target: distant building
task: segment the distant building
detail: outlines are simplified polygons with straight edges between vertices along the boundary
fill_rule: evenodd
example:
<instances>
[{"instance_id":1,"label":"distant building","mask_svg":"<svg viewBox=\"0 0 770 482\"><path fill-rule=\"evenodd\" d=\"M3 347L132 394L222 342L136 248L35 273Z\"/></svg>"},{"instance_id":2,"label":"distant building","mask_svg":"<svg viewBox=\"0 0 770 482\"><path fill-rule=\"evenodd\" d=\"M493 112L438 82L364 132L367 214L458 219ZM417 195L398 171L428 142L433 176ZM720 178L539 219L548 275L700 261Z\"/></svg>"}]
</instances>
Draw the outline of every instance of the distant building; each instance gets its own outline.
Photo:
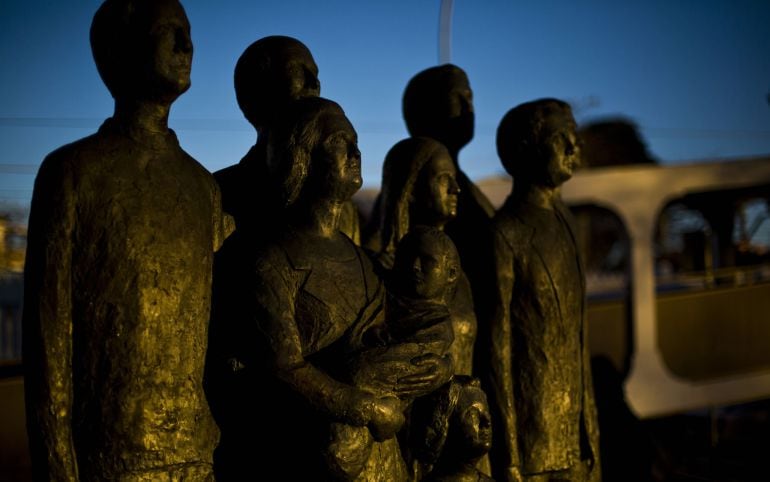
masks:
<instances>
[{"instance_id":1,"label":"distant building","mask_svg":"<svg viewBox=\"0 0 770 482\"><path fill-rule=\"evenodd\" d=\"M27 234L26 225L14 221L12 216L6 215L0 215L0 364L8 362L15 362L21 359L21 318L23 294L23 274Z\"/></svg>"}]
</instances>

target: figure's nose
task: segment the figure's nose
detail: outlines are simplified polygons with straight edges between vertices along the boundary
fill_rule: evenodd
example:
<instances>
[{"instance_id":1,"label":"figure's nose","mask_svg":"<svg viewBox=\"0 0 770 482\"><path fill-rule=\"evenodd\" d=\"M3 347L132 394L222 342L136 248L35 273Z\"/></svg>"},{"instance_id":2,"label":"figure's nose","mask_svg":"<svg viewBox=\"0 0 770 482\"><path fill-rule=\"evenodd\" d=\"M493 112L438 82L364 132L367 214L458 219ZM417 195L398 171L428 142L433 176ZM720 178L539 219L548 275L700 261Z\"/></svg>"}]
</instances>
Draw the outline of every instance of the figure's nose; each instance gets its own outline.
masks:
<instances>
[{"instance_id":1,"label":"figure's nose","mask_svg":"<svg viewBox=\"0 0 770 482\"><path fill-rule=\"evenodd\" d=\"M449 193L452 194L458 195L461 191L461 189L458 184L456 178L452 177L450 179L449 189Z\"/></svg>"},{"instance_id":2,"label":"figure's nose","mask_svg":"<svg viewBox=\"0 0 770 482\"><path fill-rule=\"evenodd\" d=\"M474 113L473 102L472 97L472 93L469 92L462 95L460 101L462 112L470 114Z\"/></svg>"},{"instance_id":3,"label":"figure's nose","mask_svg":"<svg viewBox=\"0 0 770 482\"><path fill-rule=\"evenodd\" d=\"M567 156L571 156L575 153L576 149L576 147L574 143L570 140L569 139L565 147L565 153Z\"/></svg>"},{"instance_id":4,"label":"figure's nose","mask_svg":"<svg viewBox=\"0 0 770 482\"><path fill-rule=\"evenodd\" d=\"M573 135L569 135L567 138L567 142L565 148L565 154L568 156L577 155L580 153L581 145L581 141L577 137Z\"/></svg>"},{"instance_id":5,"label":"figure's nose","mask_svg":"<svg viewBox=\"0 0 770 482\"><path fill-rule=\"evenodd\" d=\"M361 153L359 149L356 144L351 144L348 150L348 155L349 159L356 162L360 164L361 160Z\"/></svg>"},{"instance_id":6,"label":"figure's nose","mask_svg":"<svg viewBox=\"0 0 770 482\"><path fill-rule=\"evenodd\" d=\"M190 53L192 50L192 44L190 36L186 29L180 27L176 29L175 36L175 51L185 53Z\"/></svg>"},{"instance_id":7,"label":"figure's nose","mask_svg":"<svg viewBox=\"0 0 770 482\"><path fill-rule=\"evenodd\" d=\"M421 261L420 256L416 257L413 263L412 269L415 274L419 274L422 272Z\"/></svg>"},{"instance_id":8,"label":"figure's nose","mask_svg":"<svg viewBox=\"0 0 770 482\"><path fill-rule=\"evenodd\" d=\"M305 69L305 86L307 90L312 92L316 95L320 95L320 82L316 74L309 70L310 69Z\"/></svg>"}]
</instances>

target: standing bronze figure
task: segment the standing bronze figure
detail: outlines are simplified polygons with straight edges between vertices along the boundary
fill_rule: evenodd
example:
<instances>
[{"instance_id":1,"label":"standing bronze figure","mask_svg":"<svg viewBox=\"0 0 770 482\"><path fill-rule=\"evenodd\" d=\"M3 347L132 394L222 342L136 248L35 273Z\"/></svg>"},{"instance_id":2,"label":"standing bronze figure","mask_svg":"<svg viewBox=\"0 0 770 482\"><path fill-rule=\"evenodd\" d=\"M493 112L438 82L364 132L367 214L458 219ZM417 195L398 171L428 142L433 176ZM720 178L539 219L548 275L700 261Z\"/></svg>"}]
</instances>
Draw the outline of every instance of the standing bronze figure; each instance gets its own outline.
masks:
<instances>
[{"instance_id":1,"label":"standing bronze figure","mask_svg":"<svg viewBox=\"0 0 770 482\"><path fill-rule=\"evenodd\" d=\"M267 195L266 150L268 134L277 116L293 101L307 97L317 97L320 93L320 84L318 78L318 68L308 48L299 40L284 36L269 36L255 41L241 55L235 67L234 83L237 102L245 117L257 131L257 142L238 163L213 173L222 191L223 209L234 216L239 231L263 228L266 220L277 206Z\"/></svg>"},{"instance_id":2,"label":"standing bronze figure","mask_svg":"<svg viewBox=\"0 0 770 482\"><path fill-rule=\"evenodd\" d=\"M384 269L392 268L394 254L399 243L405 235L417 226L429 226L443 231L446 225L458 216L458 201L461 191L456 178L457 170L446 147L434 139L422 137L413 137L398 142L388 153L384 163L381 195L378 204L378 212L372 219L378 224L371 230L374 234L367 246L375 252L377 259ZM454 362L454 373L468 375L472 373L474 343L476 338L477 325L470 285L462 269L447 301L454 329L454 341L451 348Z\"/></svg>"},{"instance_id":3,"label":"standing bronze figure","mask_svg":"<svg viewBox=\"0 0 770 482\"><path fill-rule=\"evenodd\" d=\"M545 99L519 105L504 116L497 133L498 152L506 171L514 177L514 190L494 219L495 297L490 325L492 405L497 419L493 466L508 480L600 480L597 418L592 385L587 337L584 274L569 213L560 196L560 185L570 178L579 158L579 145L570 106L558 100Z\"/></svg>"},{"instance_id":4,"label":"standing bronze figure","mask_svg":"<svg viewBox=\"0 0 770 482\"><path fill-rule=\"evenodd\" d=\"M212 176L183 150L167 124L171 103L189 88L192 53L189 26L184 10L176 0L108 0L97 10L91 29L91 45L99 72L115 100L115 111L97 133L54 151L43 162L34 185L25 275L24 346L26 404L32 460L36 478L43 480L207 480L211 477L212 453L219 435L202 392L202 380L209 313L213 253L227 233L221 213L219 191Z\"/></svg>"},{"instance_id":5,"label":"standing bronze figure","mask_svg":"<svg viewBox=\"0 0 770 482\"><path fill-rule=\"evenodd\" d=\"M273 123L290 104L298 99L320 96L320 82L318 78L318 68L309 49L297 39L285 36L268 36L253 42L243 53L235 66L234 81L237 102L246 119L250 122L257 132L257 142L238 163L215 172L214 176L222 192L223 209L234 216L239 231L255 235L269 229L274 214L280 211L268 182L265 162L267 141ZM358 212L352 201L345 203L340 223L340 229L359 245L360 240Z\"/></svg>"},{"instance_id":6,"label":"standing bronze figure","mask_svg":"<svg viewBox=\"0 0 770 482\"><path fill-rule=\"evenodd\" d=\"M350 384L348 359L364 346L364 334L382 322L384 289L364 251L338 230L343 206L362 184L356 133L339 105L322 98L304 98L289 106L268 139L266 168L283 206L284 223L242 262L244 284L234 296L248 302L239 304L244 308L216 318L211 331L218 336L216 358L211 360L209 391L221 393L216 409L223 437L217 451L218 478L225 481L279 474L284 480L325 480L336 476L364 480L403 480L407 475L395 436L404 419L399 398L423 395L448 379L452 361L439 356L424 356L409 360L393 395L376 395ZM359 473L336 473L325 454L335 423L367 428L376 442L363 464L354 464Z\"/></svg>"},{"instance_id":7,"label":"standing bronze figure","mask_svg":"<svg viewBox=\"0 0 770 482\"><path fill-rule=\"evenodd\" d=\"M410 80L403 95L403 116L410 135L428 137L436 140L446 146L457 172L456 177L459 188L457 215L446 227L446 231L454 242L460 254L463 268L470 281L474 294L485 291L487 275L482 267L488 264L484 257L488 240L484 235L488 232L490 220L495 213L491 203L460 168L459 151L473 139L475 118L470 84L466 73L455 65L445 64L421 71Z\"/></svg>"}]
</instances>

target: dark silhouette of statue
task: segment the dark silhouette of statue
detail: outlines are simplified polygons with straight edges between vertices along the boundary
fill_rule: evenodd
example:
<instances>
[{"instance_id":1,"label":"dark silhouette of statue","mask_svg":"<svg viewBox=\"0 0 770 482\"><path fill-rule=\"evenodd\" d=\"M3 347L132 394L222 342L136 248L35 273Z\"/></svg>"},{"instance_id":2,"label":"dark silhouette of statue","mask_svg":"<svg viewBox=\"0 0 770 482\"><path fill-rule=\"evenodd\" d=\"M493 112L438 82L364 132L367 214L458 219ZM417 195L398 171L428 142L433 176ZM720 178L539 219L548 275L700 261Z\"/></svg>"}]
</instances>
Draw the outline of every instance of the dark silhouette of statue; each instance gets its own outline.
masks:
<instances>
[{"instance_id":1,"label":"dark silhouette of statue","mask_svg":"<svg viewBox=\"0 0 770 482\"><path fill-rule=\"evenodd\" d=\"M97 133L56 150L44 160L35 183L30 220L25 277L24 340L25 389L31 456L37 480L204 480L211 479L212 453L219 435L203 394L202 379L208 326L213 254L228 233L221 214L219 190L212 176L183 150L167 124L171 103L189 88L192 53L188 21L181 5L175 0L107 0L98 10L91 26L91 43L98 71L114 98L116 108Z\"/></svg>"},{"instance_id":2,"label":"dark silhouette of statue","mask_svg":"<svg viewBox=\"0 0 770 482\"><path fill-rule=\"evenodd\" d=\"M403 96L403 115L410 136L431 138L443 144L447 149L456 169L456 180L460 190L457 209L459 214L447 227L447 231L457 246L465 270L472 282L476 279L475 259L478 255L478 246L484 243L474 234L486 231L495 208L459 167L459 151L473 139L475 118L473 108L472 93L467 76L463 70L450 63L426 69L416 74L408 83ZM374 231L379 224L380 200L378 196L373 209L372 219L364 235L364 242L368 245L370 239L377 236Z\"/></svg>"},{"instance_id":3,"label":"dark silhouette of statue","mask_svg":"<svg viewBox=\"0 0 770 482\"><path fill-rule=\"evenodd\" d=\"M441 230L457 216L458 198L461 192L456 180L457 170L446 148L436 140L423 137L413 137L399 142L389 151L384 162L382 188L378 206L379 212L372 218L377 225L369 230L373 232L367 247L373 251L378 261L386 271L393 267L393 256L399 243L405 235L417 226L429 226ZM451 313L454 330L454 341L451 348L456 374L471 375L473 362L473 349L476 337L477 325L470 285L467 278L461 268L457 281L447 302Z\"/></svg>"},{"instance_id":4,"label":"dark silhouette of statue","mask_svg":"<svg viewBox=\"0 0 770 482\"><path fill-rule=\"evenodd\" d=\"M365 347L366 333L383 323L384 288L365 253L338 229L343 206L362 184L356 133L338 105L322 98L303 98L288 106L268 136L266 167L270 184L277 187L276 197L281 200L283 224L251 251L222 251L249 254L237 259L242 269L237 279L243 281L229 293L214 293L217 298L211 329L212 344L207 369L207 392L218 394L212 407L222 432L216 462L218 480L241 480L276 474L285 480L324 480L339 474L329 464L327 448L339 424L367 428L374 442L358 477L362 480L405 480L406 471L395 436L404 420L400 398L424 395L449 378L452 359L431 354L415 357L400 365L404 368L391 395L374 394L349 383L349 360ZM233 237L227 243L244 241Z\"/></svg>"},{"instance_id":5,"label":"dark silhouette of statue","mask_svg":"<svg viewBox=\"0 0 770 482\"><path fill-rule=\"evenodd\" d=\"M488 263L482 258L486 253L487 238L483 235L489 230L489 220L494 214L494 209L489 201L459 167L459 151L472 140L474 132L474 116L472 93L466 73L458 67L451 64L446 64L421 71L410 80L403 95L403 115L410 135L429 137L445 145L457 170L456 179L460 190L457 205L457 216L447 224L446 231L454 242L460 254L463 268L470 281L474 294L485 291L484 284L488 276L482 268Z\"/></svg>"},{"instance_id":6,"label":"dark silhouette of statue","mask_svg":"<svg viewBox=\"0 0 770 482\"><path fill-rule=\"evenodd\" d=\"M492 431L491 418L486 396L480 385L479 380L468 376L456 375L451 381L431 394L416 401L412 411L413 423L411 438L417 459L421 461L424 471L420 480L440 482L472 482L493 480L478 469L479 461L490 451L492 440Z\"/></svg>"},{"instance_id":7,"label":"dark silhouette of statue","mask_svg":"<svg viewBox=\"0 0 770 482\"><path fill-rule=\"evenodd\" d=\"M266 162L267 139L272 125L290 103L298 99L320 95L320 83L318 79L318 68L308 48L299 40L285 36L268 36L254 42L243 52L235 67L234 82L237 102L245 117L257 131L257 142L239 163L215 172L214 176L219 184L222 192L223 209L234 216L239 230L258 232L268 230L278 201L271 198L272 191L267 183ZM360 239L358 213L353 203L345 203L340 229L359 244Z\"/></svg>"},{"instance_id":8,"label":"dark silhouette of statue","mask_svg":"<svg viewBox=\"0 0 770 482\"><path fill-rule=\"evenodd\" d=\"M566 103L553 99L542 99L517 106L505 115L497 131L498 153L506 170L514 179L514 190L494 218L493 246L495 267L495 299L490 320L491 372L490 394L496 426L492 464L498 478L510 480L600 480L598 431L587 340L584 273L568 211L560 197L560 185L571 177L574 167L578 164L580 151L571 109Z\"/></svg>"}]
</instances>

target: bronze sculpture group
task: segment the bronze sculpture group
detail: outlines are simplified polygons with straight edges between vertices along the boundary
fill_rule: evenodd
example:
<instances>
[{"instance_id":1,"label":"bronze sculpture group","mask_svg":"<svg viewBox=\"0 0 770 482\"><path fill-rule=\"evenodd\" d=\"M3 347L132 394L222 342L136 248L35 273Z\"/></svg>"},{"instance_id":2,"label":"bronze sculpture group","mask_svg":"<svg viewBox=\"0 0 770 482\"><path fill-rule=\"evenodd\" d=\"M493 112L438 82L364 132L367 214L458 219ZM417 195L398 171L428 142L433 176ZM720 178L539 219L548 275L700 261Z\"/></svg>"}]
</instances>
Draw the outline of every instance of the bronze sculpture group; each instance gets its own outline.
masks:
<instances>
[{"instance_id":1,"label":"bronze sculpture group","mask_svg":"<svg viewBox=\"0 0 770 482\"><path fill-rule=\"evenodd\" d=\"M25 277L24 352L28 429L36 478L43 480L493 480L600 480L595 409L587 354L583 272L569 215L558 194L580 157L570 106L550 98L512 108L498 128L498 151L504 167L515 178L515 189L498 213L459 167L457 154L474 137L472 95L466 74L453 64L427 69L411 79L404 95L404 116L411 136L391 148L384 163L382 190L369 224L360 230L352 197L363 181L356 131L339 105L320 96L318 69L308 49L294 38L269 36L250 45L236 65L235 86L239 107L258 133L257 143L238 164L211 175L181 149L167 123L171 102L188 89L192 50L186 15L177 0L106 0L94 18L90 40L99 72L115 100L115 111L96 134L54 151L45 160L35 182Z\"/></svg>"}]
</instances>

